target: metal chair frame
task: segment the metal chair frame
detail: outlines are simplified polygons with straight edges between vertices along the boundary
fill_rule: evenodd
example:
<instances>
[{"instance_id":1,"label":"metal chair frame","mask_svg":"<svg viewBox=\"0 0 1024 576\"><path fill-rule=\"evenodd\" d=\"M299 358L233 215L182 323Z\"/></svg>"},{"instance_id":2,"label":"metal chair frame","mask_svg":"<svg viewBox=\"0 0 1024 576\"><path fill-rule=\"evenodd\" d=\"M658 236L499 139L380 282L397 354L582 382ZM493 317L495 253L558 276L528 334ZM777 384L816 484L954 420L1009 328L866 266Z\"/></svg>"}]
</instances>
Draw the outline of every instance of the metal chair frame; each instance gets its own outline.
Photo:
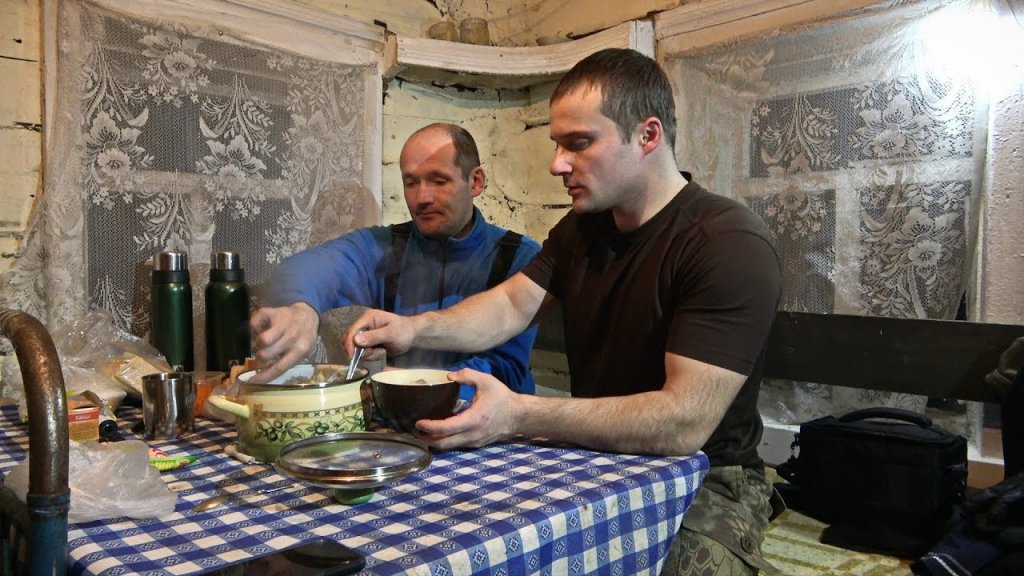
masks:
<instances>
[{"instance_id":1,"label":"metal chair frame","mask_svg":"<svg viewBox=\"0 0 1024 576\"><path fill-rule=\"evenodd\" d=\"M26 502L17 497L9 487L0 485L0 574L56 575L62 576L67 573L67 540L70 493L68 482L69 436L65 387L57 352L48 331L36 318L23 312L0 308L0 335L10 340L17 356L23 378L28 416L29 438L29 482Z\"/></svg>"}]
</instances>

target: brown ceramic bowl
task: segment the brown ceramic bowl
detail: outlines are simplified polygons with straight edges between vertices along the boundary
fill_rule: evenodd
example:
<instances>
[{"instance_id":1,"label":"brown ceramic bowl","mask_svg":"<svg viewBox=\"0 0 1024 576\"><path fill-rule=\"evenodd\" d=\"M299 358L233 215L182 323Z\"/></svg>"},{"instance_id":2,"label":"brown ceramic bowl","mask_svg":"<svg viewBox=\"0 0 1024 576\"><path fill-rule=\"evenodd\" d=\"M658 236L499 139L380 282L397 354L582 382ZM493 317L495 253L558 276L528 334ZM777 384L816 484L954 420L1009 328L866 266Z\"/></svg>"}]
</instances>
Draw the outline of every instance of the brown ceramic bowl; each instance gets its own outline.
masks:
<instances>
[{"instance_id":1,"label":"brown ceramic bowl","mask_svg":"<svg viewBox=\"0 0 1024 576\"><path fill-rule=\"evenodd\" d=\"M373 398L378 410L389 427L401 432L416 433L415 423L422 419L444 419L453 415L459 396L459 383L447 379L448 370L428 369L403 369L379 372L370 377Z\"/></svg>"}]
</instances>

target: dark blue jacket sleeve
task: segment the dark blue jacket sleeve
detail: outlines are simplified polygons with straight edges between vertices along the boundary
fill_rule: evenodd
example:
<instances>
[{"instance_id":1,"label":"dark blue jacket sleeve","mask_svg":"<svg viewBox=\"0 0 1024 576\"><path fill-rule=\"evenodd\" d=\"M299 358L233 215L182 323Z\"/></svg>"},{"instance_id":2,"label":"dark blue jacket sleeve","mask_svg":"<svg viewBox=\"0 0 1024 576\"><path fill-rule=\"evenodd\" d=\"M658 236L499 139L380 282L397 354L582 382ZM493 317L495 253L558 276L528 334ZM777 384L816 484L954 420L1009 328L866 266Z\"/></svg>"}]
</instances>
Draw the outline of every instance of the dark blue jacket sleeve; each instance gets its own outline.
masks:
<instances>
[{"instance_id":1,"label":"dark blue jacket sleeve","mask_svg":"<svg viewBox=\"0 0 1024 576\"><path fill-rule=\"evenodd\" d=\"M285 259L274 272L268 286L269 304L273 306L289 305L298 302L305 302L320 314L337 307L351 305L376 306L375 297L380 291L377 286L379 279L378 268L384 258L384 247L375 239L371 229L360 229L299 252Z\"/></svg>"}]
</instances>

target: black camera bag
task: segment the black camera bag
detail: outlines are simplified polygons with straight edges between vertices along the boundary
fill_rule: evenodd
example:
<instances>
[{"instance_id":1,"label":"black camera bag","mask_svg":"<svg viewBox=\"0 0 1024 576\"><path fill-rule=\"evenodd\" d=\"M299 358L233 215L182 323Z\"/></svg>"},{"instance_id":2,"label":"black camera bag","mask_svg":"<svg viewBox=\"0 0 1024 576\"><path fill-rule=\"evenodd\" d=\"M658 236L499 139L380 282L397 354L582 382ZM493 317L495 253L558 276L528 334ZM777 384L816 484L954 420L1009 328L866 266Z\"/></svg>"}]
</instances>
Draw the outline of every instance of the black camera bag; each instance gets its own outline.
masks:
<instances>
[{"instance_id":1,"label":"black camera bag","mask_svg":"<svg viewBox=\"0 0 1024 576\"><path fill-rule=\"evenodd\" d=\"M793 443L793 456L776 471L791 484L782 491L789 506L827 523L851 524L885 530L925 539L922 546L941 534L955 507L963 500L967 471L967 448L965 439L933 425L929 416L897 408L869 408L849 413L839 418L828 416L803 423Z\"/></svg>"}]
</instances>

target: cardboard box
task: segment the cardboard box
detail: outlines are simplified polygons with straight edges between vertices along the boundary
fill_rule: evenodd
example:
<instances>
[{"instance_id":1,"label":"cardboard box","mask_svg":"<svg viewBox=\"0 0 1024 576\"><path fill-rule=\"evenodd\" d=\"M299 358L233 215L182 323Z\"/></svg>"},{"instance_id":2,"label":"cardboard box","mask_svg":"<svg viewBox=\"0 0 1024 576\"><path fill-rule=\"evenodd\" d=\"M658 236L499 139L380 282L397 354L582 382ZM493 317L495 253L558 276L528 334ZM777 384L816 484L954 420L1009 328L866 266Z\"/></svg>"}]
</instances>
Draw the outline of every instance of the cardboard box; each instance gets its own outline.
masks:
<instances>
[{"instance_id":1,"label":"cardboard box","mask_svg":"<svg viewBox=\"0 0 1024 576\"><path fill-rule=\"evenodd\" d=\"M68 411L69 439L80 442L99 439L99 429L100 407L78 395L68 400Z\"/></svg>"}]
</instances>

